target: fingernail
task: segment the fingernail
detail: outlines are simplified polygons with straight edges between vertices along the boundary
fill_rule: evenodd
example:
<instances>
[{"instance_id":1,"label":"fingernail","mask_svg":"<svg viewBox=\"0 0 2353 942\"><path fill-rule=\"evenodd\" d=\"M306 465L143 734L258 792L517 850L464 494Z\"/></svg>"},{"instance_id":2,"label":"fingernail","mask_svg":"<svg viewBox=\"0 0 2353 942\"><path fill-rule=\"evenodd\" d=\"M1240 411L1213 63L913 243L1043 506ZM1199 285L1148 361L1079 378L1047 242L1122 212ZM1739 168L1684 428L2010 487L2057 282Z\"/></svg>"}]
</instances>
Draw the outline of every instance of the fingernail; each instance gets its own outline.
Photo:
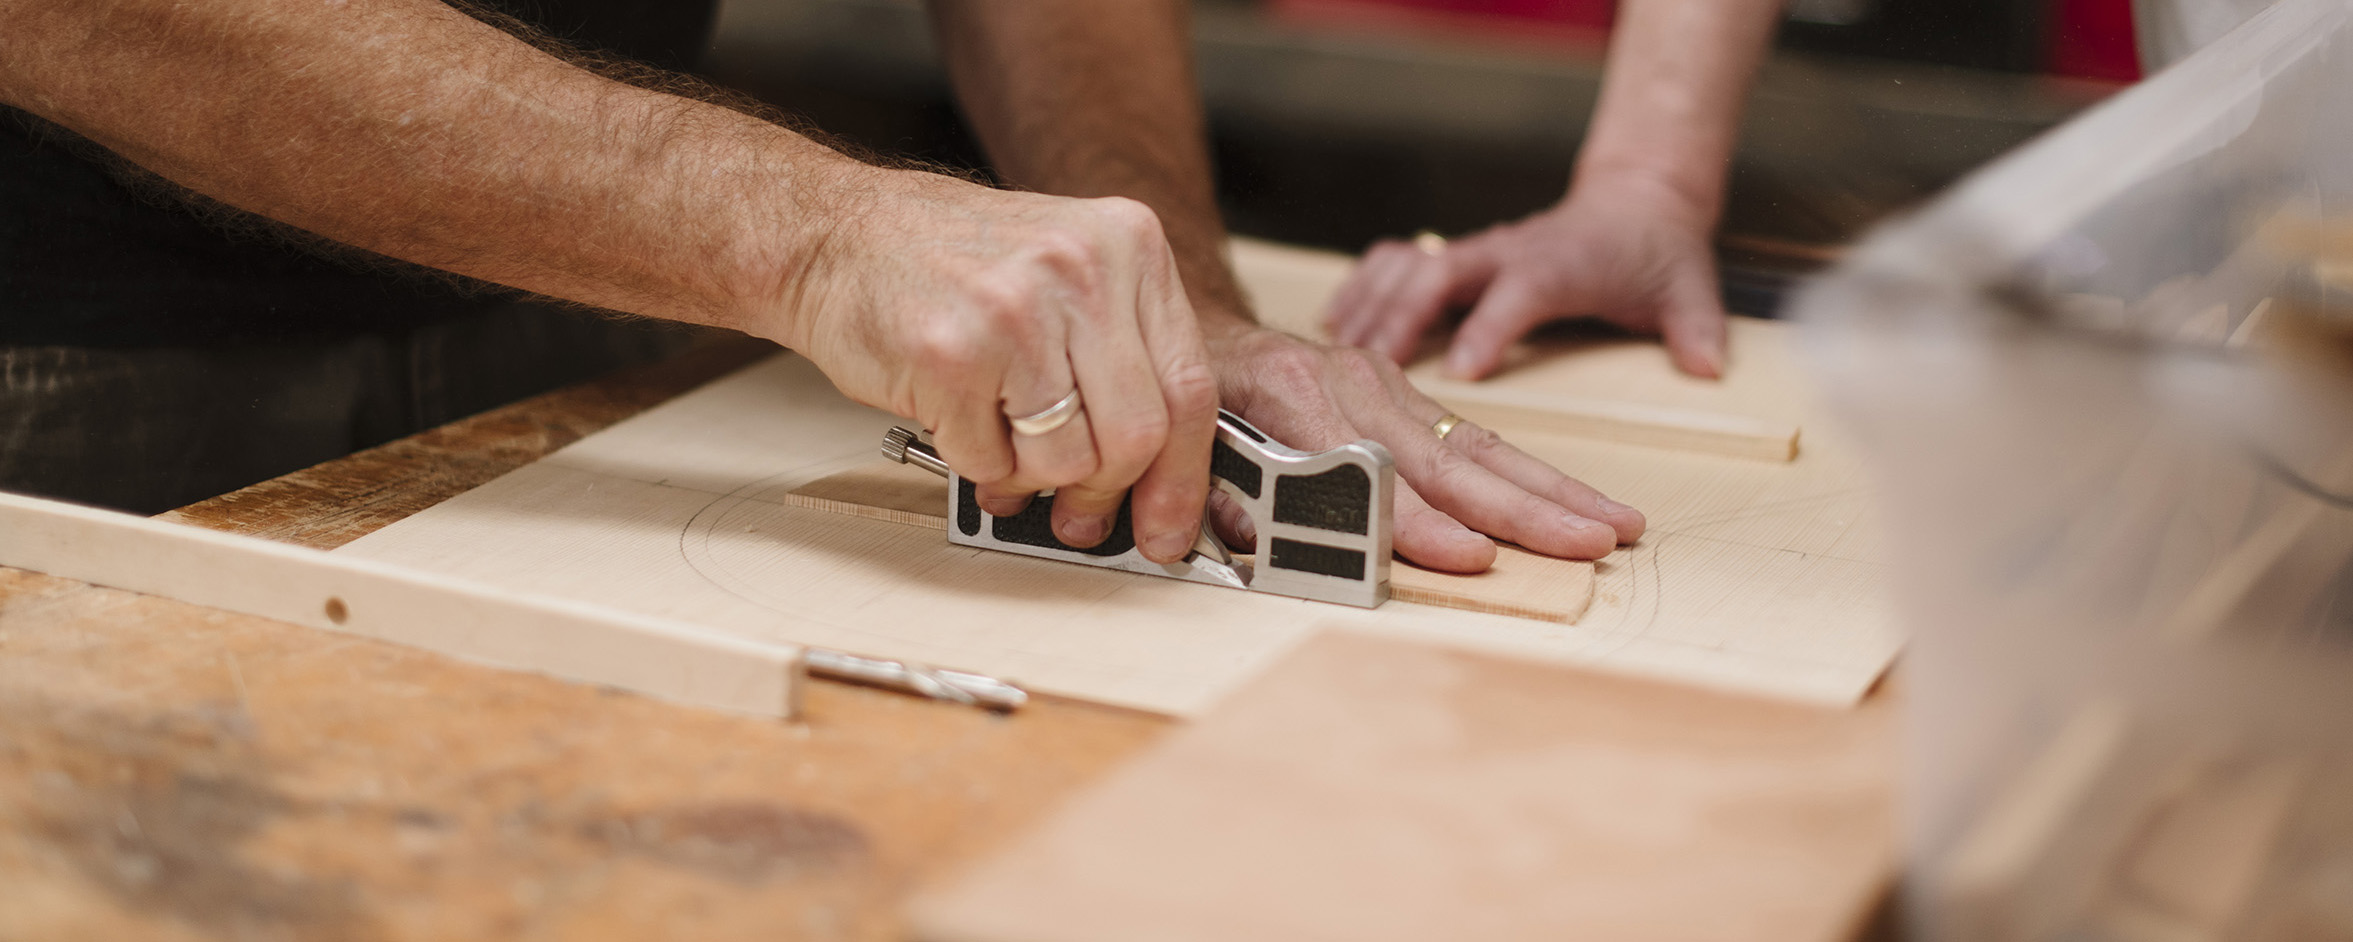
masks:
<instances>
[{"instance_id":1,"label":"fingernail","mask_svg":"<svg viewBox=\"0 0 2353 942\"><path fill-rule=\"evenodd\" d=\"M1075 517L1064 522L1059 529L1062 541L1075 546L1089 546L1097 544L1107 535L1111 523L1107 517L1094 516L1092 517Z\"/></svg>"},{"instance_id":2,"label":"fingernail","mask_svg":"<svg viewBox=\"0 0 2353 942\"><path fill-rule=\"evenodd\" d=\"M1181 558L1191 549L1195 537L1185 531L1170 531L1151 535L1146 540L1144 546L1147 556L1161 560L1173 560Z\"/></svg>"},{"instance_id":3,"label":"fingernail","mask_svg":"<svg viewBox=\"0 0 2353 942\"><path fill-rule=\"evenodd\" d=\"M1597 503L1598 509L1606 514L1615 515L1630 512L1635 509L1630 506L1607 498L1602 498Z\"/></svg>"},{"instance_id":4,"label":"fingernail","mask_svg":"<svg viewBox=\"0 0 2353 942\"><path fill-rule=\"evenodd\" d=\"M1604 523L1577 515L1565 513L1561 515L1562 525L1568 529L1582 531L1598 528L1615 530Z\"/></svg>"}]
</instances>

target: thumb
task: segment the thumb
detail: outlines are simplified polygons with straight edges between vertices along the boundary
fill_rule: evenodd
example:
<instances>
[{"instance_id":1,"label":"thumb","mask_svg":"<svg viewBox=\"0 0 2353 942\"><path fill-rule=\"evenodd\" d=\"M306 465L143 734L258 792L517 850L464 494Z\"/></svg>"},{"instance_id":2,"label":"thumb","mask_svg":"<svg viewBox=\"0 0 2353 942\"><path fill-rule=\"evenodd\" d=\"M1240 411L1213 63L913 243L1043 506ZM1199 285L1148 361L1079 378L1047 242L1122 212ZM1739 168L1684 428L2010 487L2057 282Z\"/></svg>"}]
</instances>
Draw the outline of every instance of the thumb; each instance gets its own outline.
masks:
<instances>
[{"instance_id":1,"label":"thumb","mask_svg":"<svg viewBox=\"0 0 2353 942\"><path fill-rule=\"evenodd\" d=\"M1705 378L1720 378L1727 363L1727 315L1711 279L1682 278L1661 314L1661 333L1671 359L1684 373Z\"/></svg>"},{"instance_id":2,"label":"thumb","mask_svg":"<svg viewBox=\"0 0 2353 942\"><path fill-rule=\"evenodd\" d=\"M1458 379L1479 379L1492 372L1499 364L1509 347L1555 311L1547 310L1543 297L1524 280L1506 273L1492 282L1457 331L1447 357L1446 373Z\"/></svg>"}]
</instances>

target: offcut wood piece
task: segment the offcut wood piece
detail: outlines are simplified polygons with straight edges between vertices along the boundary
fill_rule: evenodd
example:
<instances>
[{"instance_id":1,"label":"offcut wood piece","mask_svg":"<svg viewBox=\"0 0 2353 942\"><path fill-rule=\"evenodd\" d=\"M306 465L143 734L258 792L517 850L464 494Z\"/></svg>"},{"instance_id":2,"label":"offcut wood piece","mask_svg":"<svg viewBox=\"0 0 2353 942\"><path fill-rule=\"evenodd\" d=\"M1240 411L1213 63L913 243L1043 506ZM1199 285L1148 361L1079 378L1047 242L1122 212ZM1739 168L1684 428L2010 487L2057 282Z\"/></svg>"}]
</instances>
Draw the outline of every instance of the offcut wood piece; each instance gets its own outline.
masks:
<instances>
[{"instance_id":1,"label":"offcut wood piece","mask_svg":"<svg viewBox=\"0 0 2353 942\"><path fill-rule=\"evenodd\" d=\"M344 631L500 666L618 687L698 706L775 716L792 716L800 673L798 647L750 643L675 622L485 586L463 579L37 498L0 492L0 564L317 628Z\"/></svg>"},{"instance_id":2,"label":"offcut wood piece","mask_svg":"<svg viewBox=\"0 0 2353 942\"><path fill-rule=\"evenodd\" d=\"M1426 939L1827 940L1850 938L1881 894L1895 856L1891 717L1884 704L1857 711L1821 711L1381 639L1327 633L1307 644L1209 715L1071 803L1035 831L960 879L919 897L911 912L919 937L944 942L1093 940L1422 940Z\"/></svg>"},{"instance_id":3,"label":"offcut wood piece","mask_svg":"<svg viewBox=\"0 0 2353 942\"><path fill-rule=\"evenodd\" d=\"M1448 379L1442 373L1441 357L1427 357L1407 370L1416 387L1459 415L1494 429L1546 432L1656 447L1784 462L1797 455L1800 430L1783 388L1775 388L1764 404L1749 395L1766 387L1783 387L1790 376L1768 364L1753 371L1740 355L1747 342L1734 338L1732 363L1722 381L1687 378L1666 364L1663 348L1652 338L1613 337L1604 339L1532 339L1515 346L1498 375L1476 384ZM1354 261L1347 256L1237 238L1232 253L1236 269L1267 324L1310 339L1329 339L1321 321L1328 299L1344 281ZM1733 318L1733 334L1748 333L1753 320ZM1569 349L1581 353L1572 363L1558 362Z\"/></svg>"},{"instance_id":4,"label":"offcut wood piece","mask_svg":"<svg viewBox=\"0 0 2353 942\"><path fill-rule=\"evenodd\" d=\"M1391 567L1391 600L1562 623L1574 623L1592 601L1593 563L1548 557L1499 543L1494 567L1479 574L1447 573L1424 569L1401 560ZM886 459L810 482L784 495L788 504L919 527L934 533L944 533L948 492L945 482L931 473Z\"/></svg>"}]
</instances>

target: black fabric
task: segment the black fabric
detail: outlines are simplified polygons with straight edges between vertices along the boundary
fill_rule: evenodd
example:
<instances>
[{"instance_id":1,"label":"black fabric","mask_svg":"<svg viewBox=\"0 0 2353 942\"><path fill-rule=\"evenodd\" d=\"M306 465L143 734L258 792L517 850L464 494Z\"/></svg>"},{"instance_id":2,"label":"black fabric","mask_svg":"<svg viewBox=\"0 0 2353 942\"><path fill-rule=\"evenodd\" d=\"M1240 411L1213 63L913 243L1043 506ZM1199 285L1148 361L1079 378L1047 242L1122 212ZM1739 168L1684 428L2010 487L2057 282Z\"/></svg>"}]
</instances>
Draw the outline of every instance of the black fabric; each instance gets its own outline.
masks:
<instances>
[{"instance_id":1,"label":"black fabric","mask_svg":"<svg viewBox=\"0 0 2353 942\"><path fill-rule=\"evenodd\" d=\"M403 332L379 332L310 341L183 347L0 346L0 489L150 514L221 494L610 370L672 355L705 334L660 320L618 321L529 302L509 302L481 314Z\"/></svg>"},{"instance_id":2,"label":"black fabric","mask_svg":"<svg viewBox=\"0 0 2353 942\"><path fill-rule=\"evenodd\" d=\"M509 299L461 289L427 275L347 257L332 261L280 237L208 222L150 185L125 183L88 149L23 113L0 107L0 344L111 347L182 346L294 341L409 329L494 308ZM505 12L576 46L678 70L691 67L711 28L717 0L482 0L477 5Z\"/></svg>"}]
</instances>

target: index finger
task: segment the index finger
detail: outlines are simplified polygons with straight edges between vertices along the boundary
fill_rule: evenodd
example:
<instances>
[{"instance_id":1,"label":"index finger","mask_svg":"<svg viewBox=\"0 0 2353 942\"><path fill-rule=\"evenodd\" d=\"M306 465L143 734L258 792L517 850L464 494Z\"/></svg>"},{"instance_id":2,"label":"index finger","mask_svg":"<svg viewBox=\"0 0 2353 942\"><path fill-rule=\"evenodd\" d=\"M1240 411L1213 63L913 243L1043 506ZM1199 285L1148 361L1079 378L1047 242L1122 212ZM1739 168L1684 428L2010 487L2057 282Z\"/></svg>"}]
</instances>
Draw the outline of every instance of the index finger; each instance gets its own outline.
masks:
<instances>
[{"instance_id":1,"label":"index finger","mask_svg":"<svg viewBox=\"0 0 2353 942\"><path fill-rule=\"evenodd\" d=\"M1205 509L1209 487L1209 450L1215 435L1218 404L1217 380L1209 364L1197 317L1176 277L1174 254L1163 246L1156 265L1148 266L1139 286L1138 311L1144 340L1169 417L1164 445L1131 491L1135 529L1147 556L1162 561L1180 560L1192 547Z\"/></svg>"}]
</instances>

